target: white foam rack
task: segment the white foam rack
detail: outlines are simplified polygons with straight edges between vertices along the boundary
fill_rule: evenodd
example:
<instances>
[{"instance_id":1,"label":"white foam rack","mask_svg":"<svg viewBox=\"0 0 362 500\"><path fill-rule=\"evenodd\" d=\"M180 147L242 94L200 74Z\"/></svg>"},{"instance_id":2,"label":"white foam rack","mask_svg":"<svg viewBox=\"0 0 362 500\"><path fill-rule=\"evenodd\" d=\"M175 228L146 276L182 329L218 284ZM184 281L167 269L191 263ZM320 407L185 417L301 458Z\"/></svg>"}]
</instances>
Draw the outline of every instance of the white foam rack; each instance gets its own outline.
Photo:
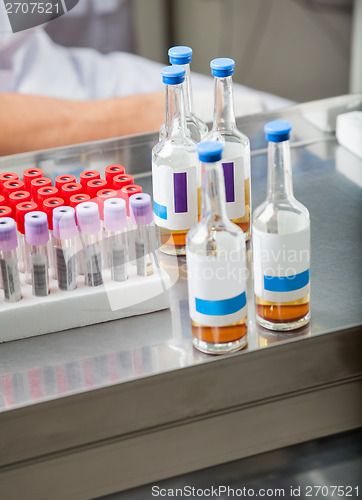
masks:
<instances>
[{"instance_id":1,"label":"white foam rack","mask_svg":"<svg viewBox=\"0 0 362 500\"><path fill-rule=\"evenodd\" d=\"M77 276L77 289L73 291L60 291L56 280L50 280L50 294L45 297L36 297L32 295L32 289L30 285L25 284L23 275L20 275L22 293L23 297L19 302L11 303L0 300L0 343L51 333L132 316L144 314L168 308L170 304L169 291L172 281L168 273L159 266L157 260L153 267L154 273L147 277L137 276L135 265L128 265L128 279L120 283L111 281L109 270L103 271L103 285L96 287L86 287L84 283L84 276Z\"/></svg>"}]
</instances>

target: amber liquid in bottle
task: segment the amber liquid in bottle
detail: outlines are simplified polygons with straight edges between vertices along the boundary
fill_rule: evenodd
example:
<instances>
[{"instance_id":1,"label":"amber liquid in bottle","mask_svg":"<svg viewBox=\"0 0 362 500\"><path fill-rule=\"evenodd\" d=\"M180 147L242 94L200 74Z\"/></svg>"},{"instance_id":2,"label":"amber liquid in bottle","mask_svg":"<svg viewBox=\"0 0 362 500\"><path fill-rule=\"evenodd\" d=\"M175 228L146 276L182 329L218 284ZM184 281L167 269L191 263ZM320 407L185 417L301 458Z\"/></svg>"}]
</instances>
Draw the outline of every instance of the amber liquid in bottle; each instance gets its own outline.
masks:
<instances>
[{"instance_id":1,"label":"amber liquid in bottle","mask_svg":"<svg viewBox=\"0 0 362 500\"><path fill-rule=\"evenodd\" d=\"M309 294L301 299L294 301L282 303L270 302L256 297L256 313L257 317L264 321L266 321L275 324L282 324L287 323L289 326L295 322L298 323L304 318L308 318L310 309L310 296Z\"/></svg>"},{"instance_id":2,"label":"amber liquid in bottle","mask_svg":"<svg viewBox=\"0 0 362 500\"><path fill-rule=\"evenodd\" d=\"M226 344L233 342L235 343L235 350L238 350L242 347L247 345L247 316L238 322L230 325L219 327L213 326L215 327L204 326L192 321L192 332L194 339L198 339L201 343L203 342L207 344Z\"/></svg>"}]
</instances>

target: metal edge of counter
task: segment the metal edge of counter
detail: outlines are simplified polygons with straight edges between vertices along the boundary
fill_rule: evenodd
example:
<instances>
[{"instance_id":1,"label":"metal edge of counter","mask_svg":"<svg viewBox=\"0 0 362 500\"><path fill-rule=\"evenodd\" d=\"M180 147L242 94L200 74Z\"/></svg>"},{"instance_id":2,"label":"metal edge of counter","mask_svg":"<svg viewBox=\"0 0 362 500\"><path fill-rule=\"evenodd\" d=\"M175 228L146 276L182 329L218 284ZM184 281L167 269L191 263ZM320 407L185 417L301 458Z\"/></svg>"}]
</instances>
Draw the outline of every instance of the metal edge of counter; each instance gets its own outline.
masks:
<instances>
[{"instance_id":1,"label":"metal edge of counter","mask_svg":"<svg viewBox=\"0 0 362 500\"><path fill-rule=\"evenodd\" d=\"M362 424L362 410L359 396L361 389L361 326L267 348L246 354L242 353L210 362L51 401L0 413L0 441L2 445L0 476L0 491L5 492L7 500L19 497L20 490L25 487L31 498L41 499L92 498L89 494L91 483L99 496L126 489L157 480L357 427ZM49 489L49 481L62 487Z\"/></svg>"}]
</instances>

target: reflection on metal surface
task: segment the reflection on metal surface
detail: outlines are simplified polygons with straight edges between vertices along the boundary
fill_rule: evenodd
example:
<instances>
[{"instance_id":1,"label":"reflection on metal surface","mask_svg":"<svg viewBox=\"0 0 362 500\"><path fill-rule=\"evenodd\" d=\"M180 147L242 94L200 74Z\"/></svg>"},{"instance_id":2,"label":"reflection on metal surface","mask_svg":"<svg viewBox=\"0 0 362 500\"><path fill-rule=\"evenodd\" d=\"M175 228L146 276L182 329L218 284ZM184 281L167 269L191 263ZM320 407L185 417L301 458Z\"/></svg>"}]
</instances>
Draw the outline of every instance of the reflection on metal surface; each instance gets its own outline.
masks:
<instances>
[{"instance_id":1,"label":"reflection on metal surface","mask_svg":"<svg viewBox=\"0 0 362 500\"><path fill-rule=\"evenodd\" d=\"M270 345L285 341L289 341L304 338L311 336L311 328L309 323L296 330L288 332L275 332L268 330L257 324L256 329L258 337L258 343L259 347L266 347Z\"/></svg>"}]
</instances>

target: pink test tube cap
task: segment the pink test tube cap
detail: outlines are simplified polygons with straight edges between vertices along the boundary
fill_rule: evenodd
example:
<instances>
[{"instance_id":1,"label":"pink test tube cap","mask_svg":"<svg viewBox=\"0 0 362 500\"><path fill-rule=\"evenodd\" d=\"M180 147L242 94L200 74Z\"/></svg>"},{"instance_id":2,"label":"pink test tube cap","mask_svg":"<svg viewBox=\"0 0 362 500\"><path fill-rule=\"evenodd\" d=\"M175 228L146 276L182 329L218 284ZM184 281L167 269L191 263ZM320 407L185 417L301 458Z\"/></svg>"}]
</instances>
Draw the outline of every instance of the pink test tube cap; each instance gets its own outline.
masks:
<instances>
[{"instance_id":1,"label":"pink test tube cap","mask_svg":"<svg viewBox=\"0 0 362 500\"><path fill-rule=\"evenodd\" d=\"M49 232L48 219L46 213L39 211L33 211L25 214L25 238L27 242L31 245L39 245L46 244L49 239Z\"/></svg>"},{"instance_id":2,"label":"pink test tube cap","mask_svg":"<svg viewBox=\"0 0 362 500\"><path fill-rule=\"evenodd\" d=\"M78 224L81 233L89 235L95 234L99 232L101 228L100 218L98 205L93 202L85 202L79 204L76 208L76 212Z\"/></svg>"},{"instance_id":3,"label":"pink test tube cap","mask_svg":"<svg viewBox=\"0 0 362 500\"><path fill-rule=\"evenodd\" d=\"M147 225L153 222L153 212L151 198L147 193L138 193L133 195L129 198L130 214L132 223L136 224L138 226Z\"/></svg>"},{"instance_id":4,"label":"pink test tube cap","mask_svg":"<svg viewBox=\"0 0 362 500\"><path fill-rule=\"evenodd\" d=\"M74 208L66 206L62 206L54 209L53 212L53 234L56 239L64 240L71 239L76 237L78 233L75 218L75 212Z\"/></svg>"},{"instance_id":5,"label":"pink test tube cap","mask_svg":"<svg viewBox=\"0 0 362 500\"><path fill-rule=\"evenodd\" d=\"M124 199L118 198L110 198L105 200L103 209L104 211L104 225L105 229L112 231L118 231L122 230L127 227L127 218L126 203Z\"/></svg>"},{"instance_id":6,"label":"pink test tube cap","mask_svg":"<svg viewBox=\"0 0 362 500\"><path fill-rule=\"evenodd\" d=\"M0 219L0 251L11 251L16 249L18 245L17 238L17 230L15 221L10 217L5 217Z\"/></svg>"}]
</instances>

